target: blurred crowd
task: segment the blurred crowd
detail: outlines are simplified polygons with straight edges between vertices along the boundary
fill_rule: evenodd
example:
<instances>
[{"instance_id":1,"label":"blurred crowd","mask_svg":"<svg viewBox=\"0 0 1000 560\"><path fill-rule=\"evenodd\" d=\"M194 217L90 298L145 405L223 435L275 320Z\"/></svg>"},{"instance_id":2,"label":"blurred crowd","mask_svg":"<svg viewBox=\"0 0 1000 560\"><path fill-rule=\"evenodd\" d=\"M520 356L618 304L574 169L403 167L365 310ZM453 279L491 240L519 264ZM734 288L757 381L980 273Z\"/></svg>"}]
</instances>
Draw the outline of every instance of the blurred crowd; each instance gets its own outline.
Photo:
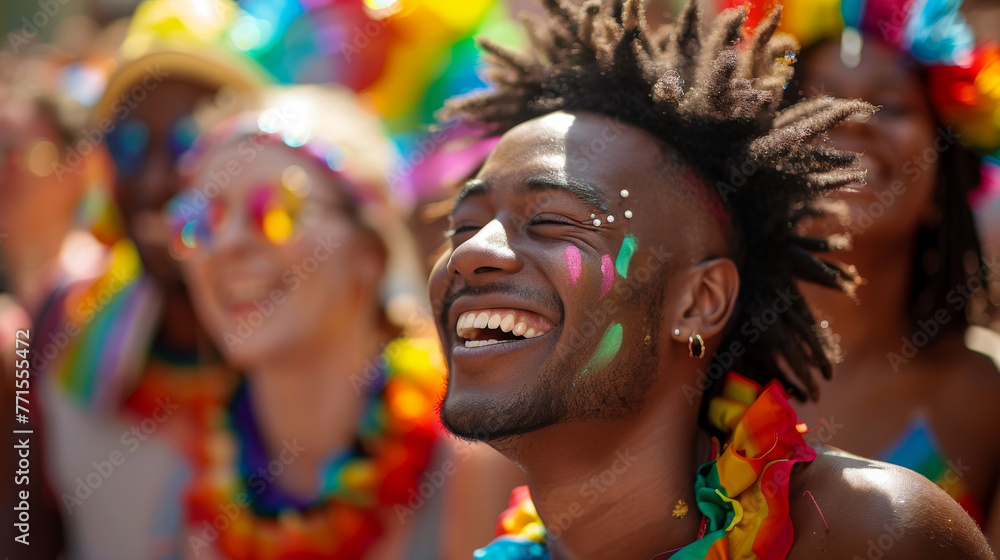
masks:
<instances>
[{"instance_id":1,"label":"blurred crowd","mask_svg":"<svg viewBox=\"0 0 1000 560\"><path fill-rule=\"evenodd\" d=\"M532 2L484 0L54 0L6 2L6 36L0 51L0 320L2 460L0 552L10 558L144 559L149 558L466 558L493 537L495 520L525 475L492 449L448 436L437 415L447 379L426 287L428 273L442 253L452 196L482 165L498 140L472 127L437 123L435 114L449 97L487 87L476 36L517 47L532 43L515 14L542 10ZM984 78L944 88L950 76L899 62L898 47L855 38L841 29L821 15L785 15L804 48L789 97L825 94L864 99L882 108L867 122L851 122L830 136L840 147L865 153L868 187L838 202L850 205L852 243L841 258L861 271L856 302L824 288L803 289L821 326L836 333L841 356L819 402L802 406L799 416L834 446L915 469L945 488L992 537L1000 527L1000 440L992 431L998 395L1000 275L995 274L1000 243L1000 112L975 116L983 126L953 129L945 103L984 94L1000 104L1000 58L984 58ZM962 8L979 44L1000 37L1000 3L980 0ZM683 2L647 4L649 21L670 21ZM30 472L17 476L21 430L30 438ZM800 227L828 233L846 226L817 219ZM709 13L744 2L702 2ZM30 515L19 514L22 491L30 491ZM17 542L30 523L30 548Z\"/></svg>"}]
</instances>

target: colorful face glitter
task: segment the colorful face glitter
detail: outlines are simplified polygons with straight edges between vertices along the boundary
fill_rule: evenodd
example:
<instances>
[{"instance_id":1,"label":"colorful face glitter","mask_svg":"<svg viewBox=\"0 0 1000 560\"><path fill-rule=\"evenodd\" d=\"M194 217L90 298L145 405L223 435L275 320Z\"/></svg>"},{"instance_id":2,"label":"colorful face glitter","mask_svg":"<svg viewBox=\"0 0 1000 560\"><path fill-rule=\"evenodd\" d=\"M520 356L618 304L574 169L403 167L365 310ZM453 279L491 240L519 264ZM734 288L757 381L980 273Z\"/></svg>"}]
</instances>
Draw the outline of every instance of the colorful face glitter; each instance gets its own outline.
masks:
<instances>
[{"instance_id":1,"label":"colorful face glitter","mask_svg":"<svg viewBox=\"0 0 1000 560\"><path fill-rule=\"evenodd\" d=\"M582 272L582 259L578 248L573 245L568 245L564 251L564 255L569 273L571 285L575 285Z\"/></svg>"},{"instance_id":2,"label":"colorful face glitter","mask_svg":"<svg viewBox=\"0 0 1000 560\"><path fill-rule=\"evenodd\" d=\"M621 324L617 323L612 323L606 330L587 366L582 373L601 370L611 362L617 354L621 347L622 342L623 328Z\"/></svg>"},{"instance_id":3,"label":"colorful face glitter","mask_svg":"<svg viewBox=\"0 0 1000 560\"><path fill-rule=\"evenodd\" d=\"M637 243L636 238L631 234L627 234L623 241L622 246L617 258L615 267L617 271L623 278L627 278L628 268L631 259L635 251Z\"/></svg>"},{"instance_id":4,"label":"colorful face glitter","mask_svg":"<svg viewBox=\"0 0 1000 560\"><path fill-rule=\"evenodd\" d=\"M614 266L610 255L605 254L602 258L602 262L601 266L602 276L601 290L599 299L602 299L611 288L614 282L615 272Z\"/></svg>"}]
</instances>

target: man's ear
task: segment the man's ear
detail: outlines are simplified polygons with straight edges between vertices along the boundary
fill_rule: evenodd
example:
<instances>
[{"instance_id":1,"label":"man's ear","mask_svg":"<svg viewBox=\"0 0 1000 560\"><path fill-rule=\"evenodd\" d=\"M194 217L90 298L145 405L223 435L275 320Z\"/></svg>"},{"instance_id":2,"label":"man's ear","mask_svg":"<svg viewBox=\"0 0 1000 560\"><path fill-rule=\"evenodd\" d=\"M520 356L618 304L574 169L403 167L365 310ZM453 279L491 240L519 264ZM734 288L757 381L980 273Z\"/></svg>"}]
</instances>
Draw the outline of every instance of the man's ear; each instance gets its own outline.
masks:
<instances>
[{"instance_id":1,"label":"man's ear","mask_svg":"<svg viewBox=\"0 0 1000 560\"><path fill-rule=\"evenodd\" d=\"M698 334L707 339L716 335L724 329L733 313L739 292L740 282L739 274L735 263L727 258L715 258L695 265L675 278L675 282L684 282L684 286L679 286L679 299L672 322L668 325L675 339L686 342L688 337L693 334Z\"/></svg>"}]
</instances>

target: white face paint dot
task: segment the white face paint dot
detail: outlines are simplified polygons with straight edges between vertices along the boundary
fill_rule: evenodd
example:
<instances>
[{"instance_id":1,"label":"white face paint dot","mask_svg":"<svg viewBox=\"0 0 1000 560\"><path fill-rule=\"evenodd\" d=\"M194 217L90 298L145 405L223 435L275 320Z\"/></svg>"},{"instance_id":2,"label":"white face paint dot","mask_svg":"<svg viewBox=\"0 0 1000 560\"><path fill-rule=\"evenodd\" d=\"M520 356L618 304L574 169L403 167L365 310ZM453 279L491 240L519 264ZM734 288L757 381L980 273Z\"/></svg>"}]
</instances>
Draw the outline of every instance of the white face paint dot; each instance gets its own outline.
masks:
<instances>
[{"instance_id":1,"label":"white face paint dot","mask_svg":"<svg viewBox=\"0 0 1000 560\"><path fill-rule=\"evenodd\" d=\"M614 222L614 216L612 215L608 215L606 220L609 224L610 223Z\"/></svg>"},{"instance_id":2,"label":"white face paint dot","mask_svg":"<svg viewBox=\"0 0 1000 560\"><path fill-rule=\"evenodd\" d=\"M621 197L626 198L629 196L629 191L625 189L622 189L620 193Z\"/></svg>"},{"instance_id":3,"label":"white face paint dot","mask_svg":"<svg viewBox=\"0 0 1000 560\"><path fill-rule=\"evenodd\" d=\"M624 212L624 216L628 219L632 218L633 214L631 210L627 210Z\"/></svg>"},{"instance_id":4,"label":"white face paint dot","mask_svg":"<svg viewBox=\"0 0 1000 560\"><path fill-rule=\"evenodd\" d=\"M601 220L599 219L594 219L593 224L595 226L600 226L601 224Z\"/></svg>"},{"instance_id":5,"label":"white face paint dot","mask_svg":"<svg viewBox=\"0 0 1000 560\"><path fill-rule=\"evenodd\" d=\"M592 219L594 219L596 217L595 214L591 214L590 217Z\"/></svg>"},{"instance_id":6,"label":"white face paint dot","mask_svg":"<svg viewBox=\"0 0 1000 560\"><path fill-rule=\"evenodd\" d=\"M827 320L823 320L820 324L821 328L828 328L829 324Z\"/></svg>"}]
</instances>

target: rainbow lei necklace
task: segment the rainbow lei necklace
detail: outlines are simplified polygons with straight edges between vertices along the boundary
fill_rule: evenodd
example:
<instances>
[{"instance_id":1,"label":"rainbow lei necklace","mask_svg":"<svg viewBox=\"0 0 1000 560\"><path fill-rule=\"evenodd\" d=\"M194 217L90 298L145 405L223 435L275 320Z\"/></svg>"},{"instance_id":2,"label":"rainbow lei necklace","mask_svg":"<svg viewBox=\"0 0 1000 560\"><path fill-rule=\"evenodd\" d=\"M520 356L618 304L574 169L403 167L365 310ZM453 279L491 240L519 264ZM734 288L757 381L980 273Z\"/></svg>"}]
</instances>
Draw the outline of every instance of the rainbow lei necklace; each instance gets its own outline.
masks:
<instances>
[{"instance_id":1,"label":"rainbow lei necklace","mask_svg":"<svg viewBox=\"0 0 1000 560\"><path fill-rule=\"evenodd\" d=\"M731 434L719 458L699 466L695 483L695 493L698 508L704 516L703 536L669 556L673 560L780 560L787 556L794 538L788 505L789 474L795 463L812 461L817 454L802 438L795 413L788 403L783 389L775 380L762 390L759 384L730 371L721 394L709 403L708 419L714 426ZM476 551L474 557L479 560L551 560L545 543L546 531L531 500L527 487L522 486L512 491L509 508L502 513L497 525L497 538L486 547Z\"/></svg>"},{"instance_id":2,"label":"rainbow lei necklace","mask_svg":"<svg viewBox=\"0 0 1000 560\"><path fill-rule=\"evenodd\" d=\"M383 533L381 517L386 507L405 502L429 463L438 432L435 407L441 370L431 363L431 349L420 341L397 339L385 348L386 365L371 383L369 406L358 426L354 445L332 457L320 474L321 493L315 501L300 501L284 493L266 472L275 462L265 451L254 422L245 387L238 390L229 407L204 433L201 464L187 495L187 517L192 536L186 542L197 551L209 546L226 558L244 560L285 559L361 559ZM288 453L295 454L294 441Z\"/></svg>"}]
</instances>

